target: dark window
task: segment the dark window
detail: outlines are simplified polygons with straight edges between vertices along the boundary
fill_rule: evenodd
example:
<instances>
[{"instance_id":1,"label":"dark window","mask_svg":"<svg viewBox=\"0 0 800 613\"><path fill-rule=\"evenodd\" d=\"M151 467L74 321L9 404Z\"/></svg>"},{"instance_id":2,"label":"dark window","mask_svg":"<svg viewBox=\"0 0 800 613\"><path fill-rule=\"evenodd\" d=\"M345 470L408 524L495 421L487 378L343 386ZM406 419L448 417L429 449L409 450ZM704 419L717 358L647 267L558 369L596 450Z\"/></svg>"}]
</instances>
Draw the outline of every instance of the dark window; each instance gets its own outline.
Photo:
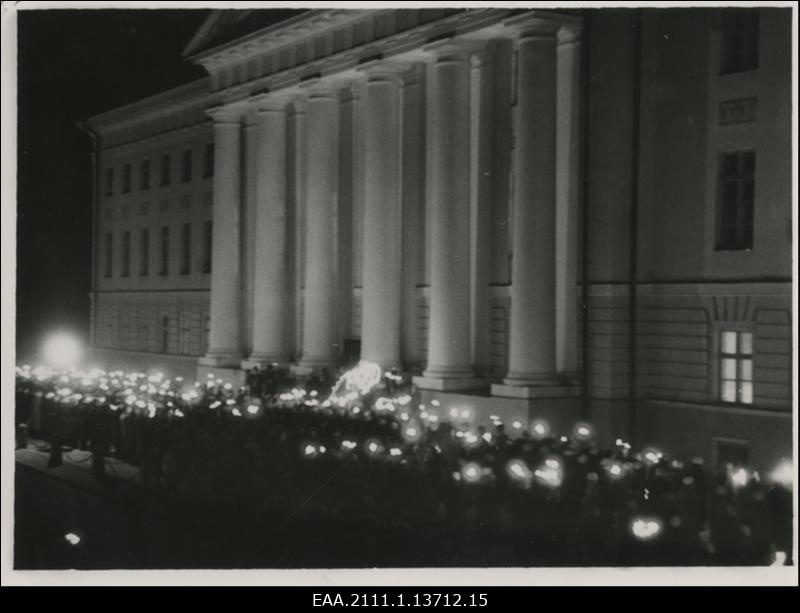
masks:
<instances>
[{"instance_id":1,"label":"dark window","mask_svg":"<svg viewBox=\"0 0 800 613\"><path fill-rule=\"evenodd\" d=\"M125 231L122 237L121 270L121 276L126 277L130 276L130 231Z\"/></svg>"},{"instance_id":2,"label":"dark window","mask_svg":"<svg viewBox=\"0 0 800 613\"><path fill-rule=\"evenodd\" d=\"M107 233L105 239L105 249L104 276L108 278L112 277L113 271L113 233Z\"/></svg>"},{"instance_id":3,"label":"dark window","mask_svg":"<svg viewBox=\"0 0 800 613\"><path fill-rule=\"evenodd\" d=\"M726 74L751 70L758 68L759 58L759 9L749 8L747 9L725 9L722 14L722 43L720 73Z\"/></svg>"},{"instance_id":4,"label":"dark window","mask_svg":"<svg viewBox=\"0 0 800 613\"><path fill-rule=\"evenodd\" d=\"M142 161L140 171L140 190L150 190L150 159L146 159Z\"/></svg>"},{"instance_id":5,"label":"dark window","mask_svg":"<svg viewBox=\"0 0 800 613\"><path fill-rule=\"evenodd\" d=\"M170 337L169 339L170 318L167 316L163 316L161 319L161 349L162 353L169 353Z\"/></svg>"},{"instance_id":6,"label":"dark window","mask_svg":"<svg viewBox=\"0 0 800 613\"><path fill-rule=\"evenodd\" d=\"M186 182L191 181L192 177L192 149L186 149L183 154L181 168L181 181Z\"/></svg>"},{"instance_id":7,"label":"dark window","mask_svg":"<svg viewBox=\"0 0 800 613\"><path fill-rule=\"evenodd\" d=\"M140 276L146 276L149 274L149 229L143 228L140 233Z\"/></svg>"},{"instance_id":8,"label":"dark window","mask_svg":"<svg viewBox=\"0 0 800 613\"><path fill-rule=\"evenodd\" d=\"M211 272L213 242L213 221L207 220L204 224L203 247L202 272L207 273Z\"/></svg>"},{"instance_id":9,"label":"dark window","mask_svg":"<svg viewBox=\"0 0 800 613\"><path fill-rule=\"evenodd\" d=\"M744 467L748 466L749 458L748 447L747 443L743 441L721 440L715 440L715 457L716 459L715 468L723 467L728 464L737 467Z\"/></svg>"},{"instance_id":10,"label":"dark window","mask_svg":"<svg viewBox=\"0 0 800 613\"><path fill-rule=\"evenodd\" d=\"M719 194L719 221L717 243L717 250L741 250L753 248L755 161L755 151L746 151L733 153L723 154L721 160Z\"/></svg>"},{"instance_id":11,"label":"dark window","mask_svg":"<svg viewBox=\"0 0 800 613\"><path fill-rule=\"evenodd\" d=\"M168 274L169 268L170 231L169 226L161 226L160 243L160 259L159 274L163 276Z\"/></svg>"},{"instance_id":12,"label":"dark window","mask_svg":"<svg viewBox=\"0 0 800 613\"><path fill-rule=\"evenodd\" d=\"M122 193L129 193L131 190L131 164L125 164L123 168L122 187Z\"/></svg>"},{"instance_id":13,"label":"dark window","mask_svg":"<svg viewBox=\"0 0 800 613\"><path fill-rule=\"evenodd\" d=\"M213 177L214 173L214 143L208 143L205 148L204 152L203 163L203 177L206 178Z\"/></svg>"},{"instance_id":14,"label":"dark window","mask_svg":"<svg viewBox=\"0 0 800 613\"><path fill-rule=\"evenodd\" d=\"M113 195L114 183L114 172L113 168L107 168L105 174L105 196L109 196Z\"/></svg>"},{"instance_id":15,"label":"dark window","mask_svg":"<svg viewBox=\"0 0 800 613\"><path fill-rule=\"evenodd\" d=\"M720 399L727 403L753 404L753 336L752 332L724 330L720 334Z\"/></svg>"},{"instance_id":16,"label":"dark window","mask_svg":"<svg viewBox=\"0 0 800 613\"><path fill-rule=\"evenodd\" d=\"M190 273L191 269L191 224L185 222L182 227L181 238L181 266L180 273L184 275Z\"/></svg>"},{"instance_id":17,"label":"dark window","mask_svg":"<svg viewBox=\"0 0 800 613\"><path fill-rule=\"evenodd\" d=\"M171 176L171 158L169 154L165 154L161 156L160 167L160 186L166 186L170 185Z\"/></svg>"}]
</instances>

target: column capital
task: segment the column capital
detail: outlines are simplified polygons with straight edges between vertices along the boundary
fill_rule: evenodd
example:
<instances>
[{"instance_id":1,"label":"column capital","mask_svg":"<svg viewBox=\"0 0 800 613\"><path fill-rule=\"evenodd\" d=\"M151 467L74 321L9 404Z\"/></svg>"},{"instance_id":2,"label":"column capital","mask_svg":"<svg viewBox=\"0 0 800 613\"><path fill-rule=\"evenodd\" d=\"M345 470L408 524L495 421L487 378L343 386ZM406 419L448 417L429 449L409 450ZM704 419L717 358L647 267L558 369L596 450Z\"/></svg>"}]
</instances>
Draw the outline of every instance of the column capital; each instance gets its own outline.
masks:
<instances>
[{"instance_id":1,"label":"column capital","mask_svg":"<svg viewBox=\"0 0 800 613\"><path fill-rule=\"evenodd\" d=\"M466 41L452 38L442 40L433 42L423 47L423 51L432 55L436 63L468 62L471 54L470 44Z\"/></svg>"},{"instance_id":2,"label":"column capital","mask_svg":"<svg viewBox=\"0 0 800 613\"><path fill-rule=\"evenodd\" d=\"M559 30L558 35L558 45L566 45L578 43L581 41L582 37L583 27L581 22L575 22L566 25Z\"/></svg>"},{"instance_id":3,"label":"column capital","mask_svg":"<svg viewBox=\"0 0 800 613\"><path fill-rule=\"evenodd\" d=\"M511 18L504 21L504 25L513 35L517 44L533 39L548 38L556 38L562 28L568 28L581 25L580 18L569 15L543 11L531 11Z\"/></svg>"},{"instance_id":4,"label":"column capital","mask_svg":"<svg viewBox=\"0 0 800 613\"><path fill-rule=\"evenodd\" d=\"M389 82L396 83L401 79L402 75L410 70L412 65L409 63L378 59L367 62L357 67L357 71L365 75L367 83L384 82Z\"/></svg>"},{"instance_id":5,"label":"column capital","mask_svg":"<svg viewBox=\"0 0 800 613\"><path fill-rule=\"evenodd\" d=\"M339 100L339 90L347 84L339 80L331 80L318 78L314 78L299 84L299 89L304 92L304 96L308 102L315 99L326 99Z\"/></svg>"},{"instance_id":6,"label":"column capital","mask_svg":"<svg viewBox=\"0 0 800 613\"><path fill-rule=\"evenodd\" d=\"M241 126L242 121L245 116L247 109L238 104L234 105L222 105L205 109L206 114L210 116L216 126Z\"/></svg>"},{"instance_id":7,"label":"column capital","mask_svg":"<svg viewBox=\"0 0 800 613\"><path fill-rule=\"evenodd\" d=\"M268 92L264 92L250 97L249 102L251 106L257 114L273 112L285 112L287 103L289 102L289 95L283 92L276 93Z\"/></svg>"}]
</instances>

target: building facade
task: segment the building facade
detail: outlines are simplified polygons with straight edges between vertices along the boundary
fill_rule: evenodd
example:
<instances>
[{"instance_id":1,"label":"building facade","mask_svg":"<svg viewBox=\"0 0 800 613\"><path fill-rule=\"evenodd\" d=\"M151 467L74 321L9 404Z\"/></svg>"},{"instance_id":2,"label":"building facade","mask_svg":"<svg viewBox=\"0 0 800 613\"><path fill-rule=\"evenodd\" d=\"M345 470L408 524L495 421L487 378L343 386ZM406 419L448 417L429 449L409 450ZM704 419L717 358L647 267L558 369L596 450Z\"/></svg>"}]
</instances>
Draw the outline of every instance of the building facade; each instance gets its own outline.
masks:
<instances>
[{"instance_id":1,"label":"building facade","mask_svg":"<svg viewBox=\"0 0 800 613\"><path fill-rule=\"evenodd\" d=\"M581 417L591 420L604 440L621 435L716 461L739 459L767 465L792 449L791 12L781 9L721 10L706 9L558 11L487 9L310 10L265 28L261 11L216 11L186 48L187 58L207 69L208 78L90 119L98 143L92 340L97 359L123 366L143 364L191 375L212 371L236 378L253 365L278 364L301 374L367 360L414 375L417 386L442 403L527 420L540 414L565 427Z\"/></svg>"}]
</instances>

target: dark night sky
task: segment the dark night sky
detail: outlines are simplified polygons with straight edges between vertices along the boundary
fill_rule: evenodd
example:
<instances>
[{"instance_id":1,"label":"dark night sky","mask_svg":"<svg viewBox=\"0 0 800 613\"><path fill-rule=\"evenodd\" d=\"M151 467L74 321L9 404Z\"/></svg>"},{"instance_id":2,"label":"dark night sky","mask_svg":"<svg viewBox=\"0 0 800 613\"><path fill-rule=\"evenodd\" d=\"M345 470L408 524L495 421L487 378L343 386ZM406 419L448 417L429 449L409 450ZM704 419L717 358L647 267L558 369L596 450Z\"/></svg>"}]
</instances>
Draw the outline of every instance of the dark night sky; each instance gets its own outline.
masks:
<instances>
[{"instance_id":1,"label":"dark night sky","mask_svg":"<svg viewBox=\"0 0 800 613\"><path fill-rule=\"evenodd\" d=\"M43 334L58 326L78 332L88 341L92 205L91 139L74 124L92 115L203 76L204 70L183 60L181 52L210 11L206 10L31 10L18 12L18 194L17 343L18 361L33 358Z\"/></svg>"}]
</instances>

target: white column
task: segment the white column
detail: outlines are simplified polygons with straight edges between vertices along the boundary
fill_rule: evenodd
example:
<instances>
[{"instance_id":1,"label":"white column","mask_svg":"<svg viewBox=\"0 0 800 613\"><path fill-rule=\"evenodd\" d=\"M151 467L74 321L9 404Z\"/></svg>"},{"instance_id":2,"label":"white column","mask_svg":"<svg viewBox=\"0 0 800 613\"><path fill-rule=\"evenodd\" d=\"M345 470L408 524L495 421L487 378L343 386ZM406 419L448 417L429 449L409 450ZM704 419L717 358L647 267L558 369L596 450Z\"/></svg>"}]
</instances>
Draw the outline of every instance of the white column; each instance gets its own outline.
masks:
<instances>
[{"instance_id":1,"label":"white column","mask_svg":"<svg viewBox=\"0 0 800 613\"><path fill-rule=\"evenodd\" d=\"M243 132L244 141L242 150L244 157L242 164L243 180L241 228L242 292L242 347L243 355L248 355L252 352L253 344L253 308L255 243L256 190L257 129L257 116L251 112L245 118Z\"/></svg>"},{"instance_id":2,"label":"white column","mask_svg":"<svg viewBox=\"0 0 800 613\"><path fill-rule=\"evenodd\" d=\"M489 49L480 49L472 58L471 98L472 102L471 151L471 196L470 200L471 230L471 291L472 362L479 374L487 374L491 369L490 320L489 285L492 248L491 241L491 214L494 180L493 168L494 136L494 55Z\"/></svg>"},{"instance_id":3,"label":"white column","mask_svg":"<svg viewBox=\"0 0 800 613\"><path fill-rule=\"evenodd\" d=\"M493 392L499 395L517 395L507 388L522 387L552 386L556 384L555 367L555 231L556 89L556 35L560 25L552 19L528 19L521 28L517 42L517 114L515 131L514 186L512 223L512 240L513 244L510 331L509 371L504 381L505 386L493 386Z\"/></svg>"},{"instance_id":4,"label":"white column","mask_svg":"<svg viewBox=\"0 0 800 613\"><path fill-rule=\"evenodd\" d=\"M305 227L305 254L303 332L303 350L300 367L306 369L332 366L338 358L335 342L335 305L336 290L332 222L337 201L339 114L339 98L337 90L320 87L309 92L306 112L307 149Z\"/></svg>"},{"instance_id":5,"label":"white column","mask_svg":"<svg viewBox=\"0 0 800 613\"><path fill-rule=\"evenodd\" d=\"M556 172L556 370L563 377L575 377L578 368L577 349L577 301L579 206L582 189L580 167L580 65L581 51L580 28L576 26L560 29L557 50L557 149Z\"/></svg>"},{"instance_id":6,"label":"white column","mask_svg":"<svg viewBox=\"0 0 800 613\"><path fill-rule=\"evenodd\" d=\"M286 108L283 102L264 102L258 107L256 170L255 250L253 348L248 365L274 363L285 364L289 361L288 338L288 271L286 246L287 242L287 143Z\"/></svg>"},{"instance_id":7,"label":"white column","mask_svg":"<svg viewBox=\"0 0 800 613\"><path fill-rule=\"evenodd\" d=\"M435 46L436 59L433 64L433 88L428 101L432 118L431 177L431 228L430 232L431 272L428 362L423 377L414 379L419 387L431 389L454 389L474 387L477 383L471 364L470 312L470 55L453 43Z\"/></svg>"},{"instance_id":8,"label":"white column","mask_svg":"<svg viewBox=\"0 0 800 613\"><path fill-rule=\"evenodd\" d=\"M419 303L418 284L424 282L424 239L425 175L423 85L423 75L420 64L416 64L412 69L402 75L401 92L401 165L402 233L403 318L401 344L401 359L406 368L418 366L423 359L427 348L419 341Z\"/></svg>"},{"instance_id":9,"label":"white column","mask_svg":"<svg viewBox=\"0 0 800 613\"><path fill-rule=\"evenodd\" d=\"M241 359L241 291L240 263L241 155L241 139L242 127L239 115L224 109L211 112L214 121L215 153L213 215L213 236L210 311L210 337L207 355L199 360L200 364L208 366L238 366Z\"/></svg>"},{"instance_id":10,"label":"white column","mask_svg":"<svg viewBox=\"0 0 800 613\"><path fill-rule=\"evenodd\" d=\"M365 193L361 355L362 359L380 364L384 369L400 366L402 299L400 173L399 87L398 76L394 70L378 65L368 69L364 103L365 157Z\"/></svg>"}]
</instances>

